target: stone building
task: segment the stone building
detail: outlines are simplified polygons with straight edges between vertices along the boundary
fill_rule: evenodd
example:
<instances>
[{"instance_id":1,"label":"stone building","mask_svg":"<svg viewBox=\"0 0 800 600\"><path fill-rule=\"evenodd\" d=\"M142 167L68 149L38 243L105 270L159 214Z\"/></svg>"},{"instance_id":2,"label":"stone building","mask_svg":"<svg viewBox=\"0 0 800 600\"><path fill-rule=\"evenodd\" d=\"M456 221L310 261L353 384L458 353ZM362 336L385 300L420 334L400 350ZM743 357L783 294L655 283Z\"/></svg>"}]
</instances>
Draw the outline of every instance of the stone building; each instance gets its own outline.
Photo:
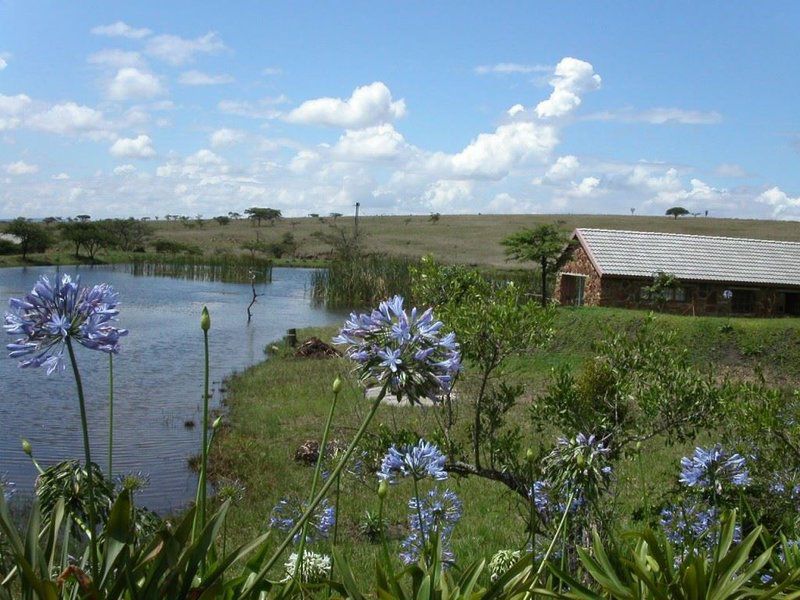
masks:
<instances>
[{"instance_id":1,"label":"stone building","mask_svg":"<svg viewBox=\"0 0 800 600\"><path fill-rule=\"evenodd\" d=\"M566 248L556 280L555 299L563 305L586 305L643 308L658 306L669 312L695 315L800 316L800 243L725 237L596 229L576 229L573 235L573 243ZM657 298L649 288L658 273L671 274L677 282L674 286L659 293Z\"/></svg>"}]
</instances>

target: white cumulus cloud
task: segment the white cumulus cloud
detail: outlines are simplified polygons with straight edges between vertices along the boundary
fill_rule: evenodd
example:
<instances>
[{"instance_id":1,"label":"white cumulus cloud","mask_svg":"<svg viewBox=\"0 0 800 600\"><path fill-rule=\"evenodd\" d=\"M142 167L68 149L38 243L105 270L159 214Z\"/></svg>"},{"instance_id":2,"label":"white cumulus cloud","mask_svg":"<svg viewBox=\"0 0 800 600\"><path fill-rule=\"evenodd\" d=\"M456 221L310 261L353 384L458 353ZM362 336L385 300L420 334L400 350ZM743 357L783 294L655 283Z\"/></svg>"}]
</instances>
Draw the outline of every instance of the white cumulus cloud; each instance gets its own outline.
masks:
<instances>
[{"instance_id":1,"label":"white cumulus cloud","mask_svg":"<svg viewBox=\"0 0 800 600\"><path fill-rule=\"evenodd\" d=\"M223 74L212 75L196 70L191 70L180 74L178 81L184 85L197 86L218 85L230 83L234 81L234 78L229 75Z\"/></svg>"},{"instance_id":2,"label":"white cumulus cloud","mask_svg":"<svg viewBox=\"0 0 800 600\"><path fill-rule=\"evenodd\" d=\"M771 207L773 216L778 217L783 217L796 216L798 207L800 209L800 196L793 197L788 194L779 187L775 186L758 195L755 200L757 202Z\"/></svg>"},{"instance_id":3,"label":"white cumulus cloud","mask_svg":"<svg viewBox=\"0 0 800 600\"><path fill-rule=\"evenodd\" d=\"M11 175L23 175L34 174L38 172L40 168L36 165L27 163L21 160L16 162L11 163L4 165L5 172Z\"/></svg>"},{"instance_id":4,"label":"white cumulus cloud","mask_svg":"<svg viewBox=\"0 0 800 600\"><path fill-rule=\"evenodd\" d=\"M505 62L489 65L482 65L475 68L475 72L480 75L493 74L524 74L540 72L550 72L553 66L543 65L535 65Z\"/></svg>"},{"instance_id":5,"label":"white cumulus cloud","mask_svg":"<svg viewBox=\"0 0 800 600\"><path fill-rule=\"evenodd\" d=\"M133 138L121 138L115 141L109 149L110 154L115 157L145 159L153 157L156 153L152 145L152 139L148 136L143 134Z\"/></svg>"},{"instance_id":6,"label":"white cumulus cloud","mask_svg":"<svg viewBox=\"0 0 800 600\"><path fill-rule=\"evenodd\" d=\"M320 125L353 129L359 129L389 122L404 117L406 110L404 99L393 100L391 92L383 82L377 82L356 88L348 99L325 97L306 101L288 113L286 120L295 123Z\"/></svg>"},{"instance_id":7,"label":"white cumulus cloud","mask_svg":"<svg viewBox=\"0 0 800 600\"><path fill-rule=\"evenodd\" d=\"M7 66L8 65L7 60L0 56L0 71L4 70Z\"/></svg>"},{"instance_id":8,"label":"white cumulus cloud","mask_svg":"<svg viewBox=\"0 0 800 600\"><path fill-rule=\"evenodd\" d=\"M152 31L146 28L135 28L121 21L118 21L113 24L93 27L91 31L91 34L109 37L123 37L131 39L140 39L150 35Z\"/></svg>"},{"instance_id":9,"label":"white cumulus cloud","mask_svg":"<svg viewBox=\"0 0 800 600\"><path fill-rule=\"evenodd\" d=\"M407 146L403 137L391 124L384 124L357 130L347 130L340 138L334 149L334 153L337 157L352 160L384 160L398 157Z\"/></svg>"},{"instance_id":10,"label":"white cumulus cloud","mask_svg":"<svg viewBox=\"0 0 800 600\"><path fill-rule=\"evenodd\" d=\"M463 178L478 178L499 179L505 176L517 166L529 160L544 161L558 143L557 131L552 127L530 122L515 122L499 126L494 132L481 134L460 152L450 157L449 161L456 176ZM440 162L441 156L434 156L433 162Z\"/></svg>"},{"instance_id":11,"label":"white cumulus cloud","mask_svg":"<svg viewBox=\"0 0 800 600\"><path fill-rule=\"evenodd\" d=\"M31 98L26 95L22 94L11 96L0 94L0 132L17 128L22 124L22 119L23 115L31 106L32 102Z\"/></svg>"},{"instance_id":12,"label":"white cumulus cloud","mask_svg":"<svg viewBox=\"0 0 800 600\"><path fill-rule=\"evenodd\" d=\"M213 132L210 137L211 146L216 148L230 146L239 143L245 139L245 134L243 131L229 128L222 128Z\"/></svg>"},{"instance_id":13,"label":"white cumulus cloud","mask_svg":"<svg viewBox=\"0 0 800 600\"><path fill-rule=\"evenodd\" d=\"M124 101L134 99L148 99L162 94L164 91L162 84L156 76L152 74L133 67L126 67L119 70L108 86L108 95L112 100Z\"/></svg>"},{"instance_id":14,"label":"white cumulus cloud","mask_svg":"<svg viewBox=\"0 0 800 600\"><path fill-rule=\"evenodd\" d=\"M127 51L115 48L113 49L103 49L88 56L87 63L103 67L117 68L132 67L143 68L144 62L139 52L133 51Z\"/></svg>"},{"instance_id":15,"label":"white cumulus cloud","mask_svg":"<svg viewBox=\"0 0 800 600\"><path fill-rule=\"evenodd\" d=\"M159 35L149 39L145 47L145 53L173 65L178 66L191 62L199 54L215 54L227 48L216 32L209 32L204 35L194 39L188 39L173 35Z\"/></svg>"},{"instance_id":16,"label":"white cumulus cloud","mask_svg":"<svg viewBox=\"0 0 800 600\"><path fill-rule=\"evenodd\" d=\"M84 135L93 139L106 139L114 137L112 126L105 118L102 112L84 105L79 105L73 102L67 102L54 105L47 109L32 115L27 120L27 124L33 129L61 135Z\"/></svg>"},{"instance_id":17,"label":"white cumulus cloud","mask_svg":"<svg viewBox=\"0 0 800 600\"><path fill-rule=\"evenodd\" d=\"M539 103L536 107L536 113L541 118L561 117L571 112L581 104L582 100L581 96L586 93L600 88L601 82L600 76L595 73L591 63L570 57L565 57L557 65L553 77L550 81L553 90L549 98Z\"/></svg>"}]
</instances>

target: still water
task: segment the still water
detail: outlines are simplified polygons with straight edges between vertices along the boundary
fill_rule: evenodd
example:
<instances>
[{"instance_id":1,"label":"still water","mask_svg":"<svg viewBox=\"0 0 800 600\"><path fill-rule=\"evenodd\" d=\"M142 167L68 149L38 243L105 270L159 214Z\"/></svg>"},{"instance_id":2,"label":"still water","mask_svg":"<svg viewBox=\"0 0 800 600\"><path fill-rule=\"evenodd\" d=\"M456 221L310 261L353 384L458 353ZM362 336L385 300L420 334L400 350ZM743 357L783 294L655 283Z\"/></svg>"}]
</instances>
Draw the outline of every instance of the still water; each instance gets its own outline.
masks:
<instances>
[{"instance_id":1,"label":"still water","mask_svg":"<svg viewBox=\"0 0 800 600\"><path fill-rule=\"evenodd\" d=\"M259 297L249 326L245 313L252 296L250 285L132 275L125 266L62 268L62 272L81 275L81 284L110 283L121 294L119 325L130 331L114 361L115 387L114 474L141 471L150 476L150 486L137 495L138 503L161 513L178 510L194 497L197 476L187 468L187 459L199 451L202 414L203 336L199 325L202 306L207 306L211 315L210 347L213 390L212 407L219 406L222 381L228 375L264 359L264 346L284 335L287 328L328 325L341 321L341 314L311 306L309 281L312 269L274 268L272 282L257 287ZM19 369L5 351L0 358L0 469L23 496L32 492L36 471L20 446L21 437L31 441L35 456L43 467L67 458L83 458L81 431L75 384L70 370L48 376L44 369ZM77 358L85 386L94 461L106 470L108 425L108 355L76 346ZM40 274L54 274L54 268L0 268L0 315L4 312L7 298L27 294ZM4 345L13 339L1 331ZM198 425L193 428L184 426L189 420Z\"/></svg>"}]
</instances>

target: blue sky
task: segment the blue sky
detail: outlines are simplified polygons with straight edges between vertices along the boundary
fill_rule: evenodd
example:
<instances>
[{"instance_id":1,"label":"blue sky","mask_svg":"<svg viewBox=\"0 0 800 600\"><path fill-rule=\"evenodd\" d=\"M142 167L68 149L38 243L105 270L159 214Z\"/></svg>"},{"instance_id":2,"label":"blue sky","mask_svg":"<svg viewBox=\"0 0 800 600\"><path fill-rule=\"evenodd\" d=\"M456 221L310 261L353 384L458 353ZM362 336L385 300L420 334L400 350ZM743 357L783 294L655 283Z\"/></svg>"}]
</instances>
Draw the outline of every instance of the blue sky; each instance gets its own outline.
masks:
<instances>
[{"instance_id":1,"label":"blue sky","mask_svg":"<svg viewBox=\"0 0 800 600\"><path fill-rule=\"evenodd\" d=\"M90 214L95 216L216 215L255 206L272 206L289 215L351 211L357 201L366 213L615 213L660 214L674 204L715 216L800 218L800 125L797 111L800 4L795 2L747 3L714 2L614 3L412 2L64 3L0 0L0 217Z\"/></svg>"}]
</instances>

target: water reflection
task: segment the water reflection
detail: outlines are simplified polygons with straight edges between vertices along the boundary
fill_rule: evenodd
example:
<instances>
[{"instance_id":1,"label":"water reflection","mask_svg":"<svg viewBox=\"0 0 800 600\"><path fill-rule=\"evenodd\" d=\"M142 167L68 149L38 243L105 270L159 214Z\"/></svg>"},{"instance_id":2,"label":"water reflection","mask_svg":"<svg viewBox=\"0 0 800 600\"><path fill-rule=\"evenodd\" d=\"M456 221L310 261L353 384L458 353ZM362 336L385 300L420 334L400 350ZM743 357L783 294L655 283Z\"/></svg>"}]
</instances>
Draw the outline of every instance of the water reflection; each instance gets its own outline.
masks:
<instances>
[{"instance_id":1,"label":"water reflection","mask_svg":"<svg viewBox=\"0 0 800 600\"><path fill-rule=\"evenodd\" d=\"M115 359L115 473L141 470L151 475L151 485L138 495L142 504L162 512L178 509L193 497L196 476L187 469L187 459L199 450L200 427L185 428L185 421L202 422L202 335L199 325L200 311L205 304L212 314L211 349L213 390L212 406L219 406L219 387L225 376L263 359L266 344L283 336L288 327L320 326L337 322L341 315L309 303L309 269L274 268L272 283L258 285L259 296L249 327L245 310L252 297L250 285L135 275L121 266L69 268L61 271L80 274L84 284L110 282L121 294L120 326L130 329L119 357ZM68 373L46 377L44 370L21 370L4 352L0 361L0 468L23 491L31 491L36 472L20 448L20 438L29 438L43 467L68 457L82 457L81 435L74 382ZM85 382L94 457L104 467L107 436L107 357L100 353L83 350L77 356ZM0 269L0 301L27 293L39 275L54 273L53 267Z\"/></svg>"}]
</instances>

